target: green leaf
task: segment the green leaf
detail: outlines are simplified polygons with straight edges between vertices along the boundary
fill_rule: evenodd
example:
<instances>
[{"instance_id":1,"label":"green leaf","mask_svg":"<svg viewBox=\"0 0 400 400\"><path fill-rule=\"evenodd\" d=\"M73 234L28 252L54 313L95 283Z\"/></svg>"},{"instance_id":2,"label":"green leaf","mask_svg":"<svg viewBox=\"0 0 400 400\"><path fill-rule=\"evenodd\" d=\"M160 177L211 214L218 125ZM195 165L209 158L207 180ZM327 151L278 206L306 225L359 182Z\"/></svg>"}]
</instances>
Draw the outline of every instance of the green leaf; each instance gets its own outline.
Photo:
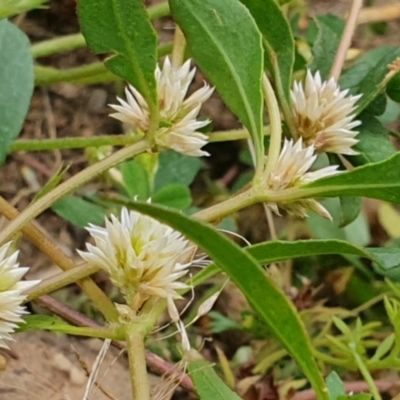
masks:
<instances>
[{"instance_id":1,"label":"green leaf","mask_svg":"<svg viewBox=\"0 0 400 400\"><path fill-rule=\"evenodd\" d=\"M333 197L346 195L355 196L361 196L383 200L395 203L400 203L400 175L398 172L400 169L400 153L398 153L387 160L377 163L369 164L335 176L325 178L311 183L304 186L295 194L296 198L327 197Z\"/></svg>"},{"instance_id":2,"label":"green leaf","mask_svg":"<svg viewBox=\"0 0 400 400\"><path fill-rule=\"evenodd\" d=\"M394 76L392 77L388 83L386 92L389 97L390 98L394 101L398 103L400 103L400 73L398 73Z\"/></svg>"},{"instance_id":3,"label":"green leaf","mask_svg":"<svg viewBox=\"0 0 400 400\"><path fill-rule=\"evenodd\" d=\"M282 93L288 102L290 102L290 90L292 82L292 73L295 56L295 46L289 23L285 17L281 9L275 0L240 0L249 10L255 20L262 35L263 42L266 53L265 61L268 68L274 77L275 85L279 88L278 91Z\"/></svg>"},{"instance_id":4,"label":"green leaf","mask_svg":"<svg viewBox=\"0 0 400 400\"><path fill-rule=\"evenodd\" d=\"M358 104L357 113L359 113L363 110L381 93L385 90L385 87L381 85L381 84L385 77L388 72L388 65L398 58L400 55L400 48L397 48L385 56L381 58L377 64L372 68L364 79L360 84L358 91L364 95L360 100Z\"/></svg>"},{"instance_id":5,"label":"green leaf","mask_svg":"<svg viewBox=\"0 0 400 400\"><path fill-rule=\"evenodd\" d=\"M25 323L20 325L17 332L25 332L35 330L45 330L61 332L65 332L69 333L72 329L77 328L58 318L53 316L45 315L28 315L23 318Z\"/></svg>"},{"instance_id":6,"label":"green leaf","mask_svg":"<svg viewBox=\"0 0 400 400\"><path fill-rule=\"evenodd\" d=\"M263 107L262 85L263 63L263 52L261 35L248 9L237 0L170 0L170 8L175 19L183 31L187 39L189 49L194 56L201 69L217 89L224 101L237 116L249 131L256 149L256 158L259 163L264 155L263 142L263 123L262 119Z\"/></svg>"},{"instance_id":7,"label":"green leaf","mask_svg":"<svg viewBox=\"0 0 400 400\"><path fill-rule=\"evenodd\" d=\"M106 214L104 209L84 199L70 195L64 197L52 206L53 211L60 216L78 227L85 228L90 223L98 225L103 224Z\"/></svg>"},{"instance_id":8,"label":"green leaf","mask_svg":"<svg viewBox=\"0 0 400 400\"><path fill-rule=\"evenodd\" d=\"M297 258L321 255L341 254L342 255L353 255L369 259L375 263L379 268L379 273L400 267L400 248L362 248L354 245L346 241L333 239L327 240L314 239L312 240L284 241L275 241L262 243L244 248L250 255L256 259L259 264L269 264ZM221 271L215 264L211 264L193 277L193 285L198 285Z\"/></svg>"},{"instance_id":9,"label":"green leaf","mask_svg":"<svg viewBox=\"0 0 400 400\"><path fill-rule=\"evenodd\" d=\"M199 158L187 156L173 151L163 151L159 156L157 173L156 173L154 185L154 191L157 192L162 188L172 183L176 184L180 184L188 186L192 183L197 173L200 169L202 164Z\"/></svg>"},{"instance_id":10,"label":"green leaf","mask_svg":"<svg viewBox=\"0 0 400 400\"><path fill-rule=\"evenodd\" d=\"M117 332L107 328L99 327L92 328L90 327L79 327L71 325L57 317L46 315L28 315L23 318L24 324L19 325L17 332L25 332L35 330L45 330L69 334L73 335L93 337L106 338L121 339Z\"/></svg>"},{"instance_id":11,"label":"green leaf","mask_svg":"<svg viewBox=\"0 0 400 400\"><path fill-rule=\"evenodd\" d=\"M193 381L197 393L201 400L241 400L241 398L227 386L217 374L211 364L204 359L196 352L195 354L192 349L190 356L197 359L188 363L188 368L189 374Z\"/></svg>"},{"instance_id":12,"label":"green leaf","mask_svg":"<svg viewBox=\"0 0 400 400\"><path fill-rule=\"evenodd\" d=\"M340 220L339 224L339 228L342 228L350 224L357 218L360 213L362 205L362 201L360 197L350 196L340 196L341 209Z\"/></svg>"},{"instance_id":13,"label":"green leaf","mask_svg":"<svg viewBox=\"0 0 400 400\"><path fill-rule=\"evenodd\" d=\"M346 395L345 388L343 383L338 374L334 371L333 371L327 376L326 380L326 384L328 389L329 395L329 399L332 400L338 400L339 396Z\"/></svg>"},{"instance_id":14,"label":"green leaf","mask_svg":"<svg viewBox=\"0 0 400 400\"><path fill-rule=\"evenodd\" d=\"M388 248L362 248L351 244L345 241L331 239L331 240L317 240L301 240L293 242L285 241L277 241L262 243L246 248L250 255L254 257L260 264L267 264L290 259L308 256L335 254L346 254L355 255L369 259L376 263L382 270L390 269L400 265L400 249Z\"/></svg>"},{"instance_id":15,"label":"green leaf","mask_svg":"<svg viewBox=\"0 0 400 400\"><path fill-rule=\"evenodd\" d=\"M191 192L188 187L180 184L171 184L164 187L154 195L152 199L154 203L158 203L167 206L175 208L181 210L185 210L189 208L192 202Z\"/></svg>"},{"instance_id":16,"label":"green leaf","mask_svg":"<svg viewBox=\"0 0 400 400\"><path fill-rule=\"evenodd\" d=\"M396 47L392 46L383 46L371 50L366 53L359 58L355 63L355 64L348 69L344 71L339 80L340 86L343 88L349 88L352 93L356 93L358 88L363 80L367 77L368 73L380 62L380 60L388 56L396 50Z\"/></svg>"},{"instance_id":17,"label":"green leaf","mask_svg":"<svg viewBox=\"0 0 400 400\"><path fill-rule=\"evenodd\" d=\"M78 13L82 32L89 46L96 54L113 53L105 62L106 66L115 74L133 85L145 98L152 114L157 110L157 93L156 82L154 73L156 68L157 58L157 37L150 21L142 0L78 0Z\"/></svg>"},{"instance_id":18,"label":"green leaf","mask_svg":"<svg viewBox=\"0 0 400 400\"><path fill-rule=\"evenodd\" d=\"M322 79L327 79L338 49L345 24L344 21L335 15L328 14L315 17L314 21L318 30L318 35L316 40L313 45L312 50L314 57L310 66L310 68L313 72L320 71Z\"/></svg>"},{"instance_id":19,"label":"green leaf","mask_svg":"<svg viewBox=\"0 0 400 400\"><path fill-rule=\"evenodd\" d=\"M135 198L136 196L141 200L147 200L150 194L149 179L148 174L144 166L140 163L134 160L123 163L120 167L120 169L123 177L124 187L127 192L131 198Z\"/></svg>"},{"instance_id":20,"label":"green leaf","mask_svg":"<svg viewBox=\"0 0 400 400\"><path fill-rule=\"evenodd\" d=\"M389 132L376 117L365 112L359 116L359 120L361 120L362 124L358 129L359 133L356 138L360 141L353 148L360 153L359 155L347 157L350 162L355 166L382 161L396 154L396 151L390 140Z\"/></svg>"},{"instance_id":21,"label":"green leaf","mask_svg":"<svg viewBox=\"0 0 400 400\"><path fill-rule=\"evenodd\" d=\"M31 10L37 8L46 8L42 6L49 0L2 0L0 4L0 19L8 17Z\"/></svg>"},{"instance_id":22,"label":"green leaf","mask_svg":"<svg viewBox=\"0 0 400 400\"><path fill-rule=\"evenodd\" d=\"M13 24L6 20L0 21L0 80L1 84L0 97L0 165L4 162L6 156L13 141L19 134L26 116L29 107L34 85L33 61L30 52L30 44L28 39L24 33Z\"/></svg>"},{"instance_id":23,"label":"green leaf","mask_svg":"<svg viewBox=\"0 0 400 400\"><path fill-rule=\"evenodd\" d=\"M152 204L144 203L132 203L131 208L148 215L164 223L181 232L189 239L201 247L229 276L242 292L252 306L294 358L316 391L320 399L327 399L322 378L312 355L312 351L308 336L296 310L293 305L259 265L253 257L210 225L191 219L178 212Z\"/></svg>"},{"instance_id":24,"label":"green leaf","mask_svg":"<svg viewBox=\"0 0 400 400\"><path fill-rule=\"evenodd\" d=\"M49 179L39 191L35 196L33 201L35 201L41 197L48 193L58 186L61 182L64 176L69 169L69 164L68 166L64 168L62 164L61 164Z\"/></svg>"}]
</instances>

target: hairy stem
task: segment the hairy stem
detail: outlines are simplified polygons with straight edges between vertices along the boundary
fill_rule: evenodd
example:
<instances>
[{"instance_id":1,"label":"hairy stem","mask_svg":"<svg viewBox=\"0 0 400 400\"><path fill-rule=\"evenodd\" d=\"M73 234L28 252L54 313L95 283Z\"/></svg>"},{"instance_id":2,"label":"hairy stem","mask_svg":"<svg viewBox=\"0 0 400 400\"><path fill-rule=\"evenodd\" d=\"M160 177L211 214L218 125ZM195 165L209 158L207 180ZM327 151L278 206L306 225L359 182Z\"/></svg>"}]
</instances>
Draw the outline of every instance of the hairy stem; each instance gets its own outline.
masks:
<instances>
[{"instance_id":1,"label":"hairy stem","mask_svg":"<svg viewBox=\"0 0 400 400\"><path fill-rule=\"evenodd\" d=\"M131 378L133 398L143 400L150 400L150 389L146 365L144 339L144 334L136 330L136 326L129 328L126 340L128 350L129 366Z\"/></svg>"},{"instance_id":2,"label":"hairy stem","mask_svg":"<svg viewBox=\"0 0 400 400\"><path fill-rule=\"evenodd\" d=\"M28 152L66 149L75 149L92 147L111 146L124 146L136 143L140 140L138 137L124 134L120 134L116 135L107 135L88 137L73 137L49 139L20 139L14 142L11 147L11 152L30 151ZM235 130L209 133L209 142L217 142L232 141L244 139L248 139L250 136L246 129L239 129ZM269 128L267 125L264 129L264 134L269 136Z\"/></svg>"},{"instance_id":3,"label":"hairy stem","mask_svg":"<svg viewBox=\"0 0 400 400\"><path fill-rule=\"evenodd\" d=\"M120 134L122 135L110 135L87 137L73 137L49 139L21 139L14 142L11 147L11 152L30 151L28 152L53 150L64 149L75 149L92 147L111 146L124 146L136 143L141 139L135 136Z\"/></svg>"}]
</instances>

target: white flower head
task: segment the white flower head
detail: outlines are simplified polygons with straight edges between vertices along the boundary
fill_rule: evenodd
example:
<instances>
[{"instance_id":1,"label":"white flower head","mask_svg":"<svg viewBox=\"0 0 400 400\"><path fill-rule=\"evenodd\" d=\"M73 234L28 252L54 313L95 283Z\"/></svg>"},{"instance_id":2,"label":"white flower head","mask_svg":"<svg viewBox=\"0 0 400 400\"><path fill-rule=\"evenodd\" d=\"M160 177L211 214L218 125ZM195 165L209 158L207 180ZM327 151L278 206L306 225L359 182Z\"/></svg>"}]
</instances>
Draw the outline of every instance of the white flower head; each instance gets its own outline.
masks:
<instances>
[{"instance_id":1,"label":"white flower head","mask_svg":"<svg viewBox=\"0 0 400 400\"><path fill-rule=\"evenodd\" d=\"M125 297L128 305L135 311L139 311L145 302L153 297L166 298L170 316L175 323L178 313L173 300L181 298L176 290L189 288L186 284L178 280L187 274L196 248L183 238L180 233L150 217L122 208L120 220L113 215L106 222L105 228L90 224L87 229L95 241L95 245L87 244L87 252L79 252L84 259L108 272L112 281L121 291Z\"/></svg>"},{"instance_id":2,"label":"white flower head","mask_svg":"<svg viewBox=\"0 0 400 400\"><path fill-rule=\"evenodd\" d=\"M352 129L360 125L360 121L353 121L354 118L355 104L362 95L353 96L348 95L349 89L341 90L334 78L322 82L320 73L316 72L314 77L308 69L304 85L295 81L291 94L292 106L298 134L303 138L305 146L314 145L317 152L328 152L340 154L352 155L359 154L351 148L359 141L355 138L358 133Z\"/></svg>"},{"instance_id":3,"label":"white flower head","mask_svg":"<svg viewBox=\"0 0 400 400\"><path fill-rule=\"evenodd\" d=\"M0 347L7 348L3 340L12 340L11 333L17 328L19 323L24 323L22 316L28 313L21 304L27 298L22 292L37 284L40 281L23 281L21 280L29 268L25 267L19 267L17 260L19 251L9 254L11 242L0 247Z\"/></svg>"},{"instance_id":4,"label":"white flower head","mask_svg":"<svg viewBox=\"0 0 400 400\"><path fill-rule=\"evenodd\" d=\"M174 67L167 56L161 70L158 65L155 72L158 96L160 117L160 125L154 139L160 149L172 149L187 155L194 156L209 155L200 148L207 143L207 136L195 131L209 124L210 120L196 121L202 104L211 96L213 90L207 83L187 98L186 97L189 87L195 75L195 68L190 69L191 60L186 61L181 67ZM109 105L118 112L109 115L130 125L146 134L150 126L150 115L148 106L144 98L133 86L129 85L125 90L126 102L118 97L119 105Z\"/></svg>"},{"instance_id":5,"label":"white flower head","mask_svg":"<svg viewBox=\"0 0 400 400\"><path fill-rule=\"evenodd\" d=\"M277 162L267 178L267 184L270 190L282 190L306 184L322 178L341 173L337 170L338 166L329 166L316 171L308 172L311 167L314 163L317 157L314 153L314 146L310 146L303 148L302 137L295 143L291 140L286 139ZM291 214L303 217L307 217L307 210L310 209L322 216L331 219L329 212L321 205L313 199L306 199L302 200L297 200L293 202L279 203L279 206L285 209ZM278 205L274 203L267 204L272 210L278 214Z\"/></svg>"}]
</instances>

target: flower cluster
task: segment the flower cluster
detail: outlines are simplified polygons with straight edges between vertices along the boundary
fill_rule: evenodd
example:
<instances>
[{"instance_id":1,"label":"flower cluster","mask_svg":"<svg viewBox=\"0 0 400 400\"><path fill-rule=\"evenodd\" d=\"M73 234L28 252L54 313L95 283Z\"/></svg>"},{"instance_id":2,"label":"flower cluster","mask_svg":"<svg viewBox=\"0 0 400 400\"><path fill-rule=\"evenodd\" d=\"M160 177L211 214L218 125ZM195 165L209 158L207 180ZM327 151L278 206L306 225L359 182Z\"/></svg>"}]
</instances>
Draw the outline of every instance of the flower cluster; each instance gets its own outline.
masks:
<instances>
[{"instance_id":1,"label":"flower cluster","mask_svg":"<svg viewBox=\"0 0 400 400\"><path fill-rule=\"evenodd\" d=\"M291 98L295 127L299 138L295 144L292 140L285 140L279 159L266 178L269 190L282 190L306 184L319 179L339 173L338 166L330 166L313 172L309 172L317 157L315 153L329 152L333 153L351 155L358 154L351 148L359 141L355 138L359 132L351 130L362 123L358 121L353 121L356 101L362 96L348 96L348 90L341 91L334 78L322 82L319 71L314 76L308 69L304 85L296 81L291 92ZM329 212L313 198L288 202L279 203L280 207L285 209L291 214L305 218L309 209L326 218L331 219ZM267 204L275 213L279 214L278 204L274 203Z\"/></svg>"},{"instance_id":2,"label":"flower cluster","mask_svg":"<svg viewBox=\"0 0 400 400\"><path fill-rule=\"evenodd\" d=\"M181 67L174 67L167 56L161 69L157 66L155 73L158 95L160 124L155 136L156 145L161 149L171 149L190 156L201 156L209 154L201 149L207 142L207 136L196 131L209 124L210 120L196 120L201 106L211 96L213 89L207 84L185 99L190 85L195 75L195 68L190 69L190 60L186 61ZM150 127L150 115L147 103L143 96L130 84L126 89L126 101L117 97L119 105L110 105L116 112L110 116L130 125L146 134Z\"/></svg>"},{"instance_id":3,"label":"flower cluster","mask_svg":"<svg viewBox=\"0 0 400 400\"><path fill-rule=\"evenodd\" d=\"M12 340L11 333L17 328L18 324L23 322L22 315L27 314L25 308L21 305L26 297L23 293L26 290L37 284L40 281L21 281L21 279L30 268L20 267L17 261L18 251L14 252L9 256L11 242L0 247L0 347L8 348L3 340Z\"/></svg>"},{"instance_id":4,"label":"flower cluster","mask_svg":"<svg viewBox=\"0 0 400 400\"><path fill-rule=\"evenodd\" d=\"M317 157L314 153L314 145L303 148L302 137L295 143L291 140L285 140L280 156L267 178L267 184L269 189L274 190L281 190L309 183L316 180L340 173L341 172L337 170L338 166L329 166L319 170L311 172L308 171L314 163ZM309 209L326 218L331 219L329 212L313 198L284 203L279 203L280 207L285 209L291 214L303 217L307 217L307 210ZM275 202L267 204L273 211L279 215L278 206Z\"/></svg>"},{"instance_id":5,"label":"flower cluster","mask_svg":"<svg viewBox=\"0 0 400 400\"><path fill-rule=\"evenodd\" d=\"M113 215L106 222L105 228L93 225L89 226L88 230L96 245L87 244L87 252L80 252L82 258L108 272L113 283L120 289L126 300L129 307L135 312L139 312L145 302L152 298L162 298L166 299L170 316L180 329L178 312L173 301L181 297L176 290L189 288L189 286L178 280L188 273L188 268L191 264L196 248L183 238L180 233L165 225L149 217L123 208L119 219Z\"/></svg>"},{"instance_id":6,"label":"flower cluster","mask_svg":"<svg viewBox=\"0 0 400 400\"><path fill-rule=\"evenodd\" d=\"M322 82L319 71L313 76L309 70L304 84L295 81L291 96L292 104L297 132L303 139L305 146L314 145L317 153L327 152L350 155L358 154L351 147L359 141L355 138L359 132L351 130L362 123L359 121L353 121L355 108L355 104L361 96L348 96L349 89L341 91L334 78Z\"/></svg>"}]
</instances>

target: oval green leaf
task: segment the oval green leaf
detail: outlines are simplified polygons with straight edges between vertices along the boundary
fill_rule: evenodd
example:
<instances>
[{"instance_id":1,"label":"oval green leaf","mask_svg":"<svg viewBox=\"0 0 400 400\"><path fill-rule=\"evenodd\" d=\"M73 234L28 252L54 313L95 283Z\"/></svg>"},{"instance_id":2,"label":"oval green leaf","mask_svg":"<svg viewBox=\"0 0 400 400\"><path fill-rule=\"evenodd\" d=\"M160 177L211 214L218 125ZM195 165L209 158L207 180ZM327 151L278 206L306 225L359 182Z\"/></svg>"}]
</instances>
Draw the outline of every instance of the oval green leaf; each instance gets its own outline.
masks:
<instances>
[{"instance_id":1,"label":"oval green leaf","mask_svg":"<svg viewBox=\"0 0 400 400\"><path fill-rule=\"evenodd\" d=\"M78 13L83 35L91 49L97 54L110 53L115 54L105 61L105 65L115 74L130 83L141 93L148 103L151 112L157 112L157 95L156 82L154 73L157 61L157 38L142 0L78 0Z\"/></svg>"},{"instance_id":2,"label":"oval green leaf","mask_svg":"<svg viewBox=\"0 0 400 400\"><path fill-rule=\"evenodd\" d=\"M189 239L198 245L217 263L220 268L226 272L246 297L250 304L259 314L296 361L307 377L317 393L320 399L328 399L327 394L323 380L313 357L311 345L303 324L300 319L298 314L293 305L260 266L254 258L211 226L202 222L193 220L176 211L152 204L138 202L131 204L131 208L148 215L164 223L181 232Z\"/></svg>"},{"instance_id":3,"label":"oval green leaf","mask_svg":"<svg viewBox=\"0 0 400 400\"><path fill-rule=\"evenodd\" d=\"M34 85L33 60L30 54L30 44L28 39L24 33L13 24L6 20L0 21L0 80L1 84L0 97L0 164L2 164L14 139L19 135L29 107Z\"/></svg>"},{"instance_id":4,"label":"oval green leaf","mask_svg":"<svg viewBox=\"0 0 400 400\"><path fill-rule=\"evenodd\" d=\"M263 107L262 86L263 62L263 52L261 35L247 8L237 0L169 0L170 8L175 19L185 34L190 50L201 69L217 89L224 101L237 116L249 131L256 149L256 158L260 163L264 155L262 116Z\"/></svg>"},{"instance_id":5,"label":"oval green leaf","mask_svg":"<svg viewBox=\"0 0 400 400\"><path fill-rule=\"evenodd\" d=\"M192 202L192 199L190 190L188 187L181 184L169 184L171 185L165 186L156 193L152 198L153 202L181 210L185 210L189 208Z\"/></svg>"},{"instance_id":6,"label":"oval green leaf","mask_svg":"<svg viewBox=\"0 0 400 400\"><path fill-rule=\"evenodd\" d=\"M90 223L98 225L102 225L106 214L105 210L101 207L81 198L70 195L64 197L52 206L53 211L60 216L78 227L85 228Z\"/></svg>"}]
</instances>

